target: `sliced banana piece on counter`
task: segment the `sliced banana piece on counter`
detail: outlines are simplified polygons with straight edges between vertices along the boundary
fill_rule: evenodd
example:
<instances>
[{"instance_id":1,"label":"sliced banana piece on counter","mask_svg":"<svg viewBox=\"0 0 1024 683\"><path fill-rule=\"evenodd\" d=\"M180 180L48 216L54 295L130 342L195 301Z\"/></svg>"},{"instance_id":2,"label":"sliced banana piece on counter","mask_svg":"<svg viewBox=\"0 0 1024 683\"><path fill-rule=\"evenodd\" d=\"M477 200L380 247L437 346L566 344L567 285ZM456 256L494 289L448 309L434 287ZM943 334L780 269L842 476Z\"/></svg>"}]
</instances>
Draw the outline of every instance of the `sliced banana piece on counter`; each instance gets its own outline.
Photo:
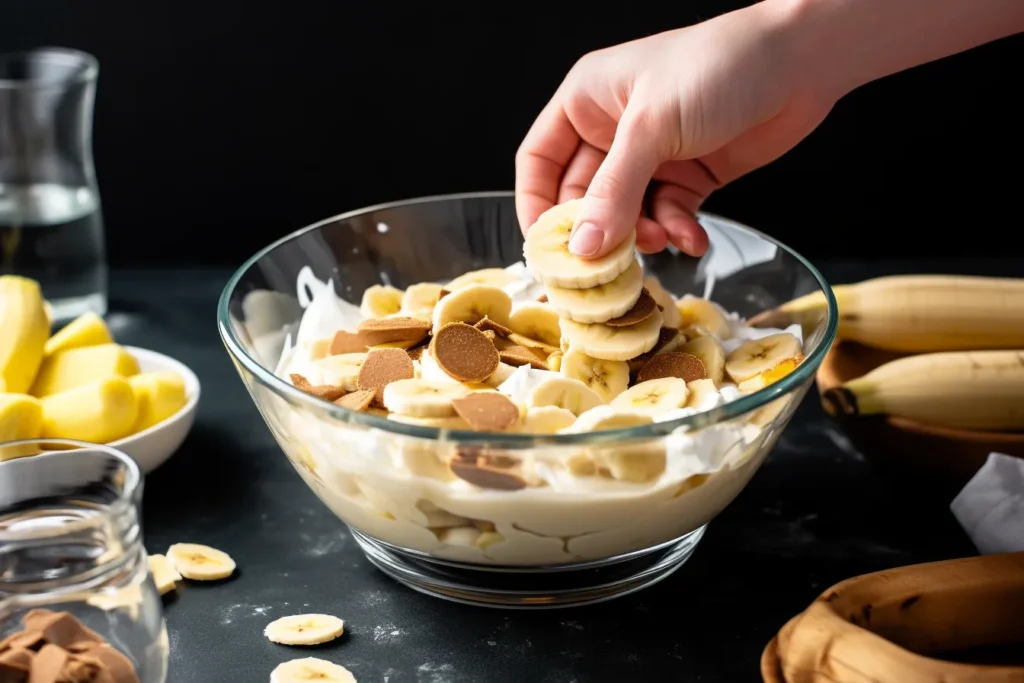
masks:
<instances>
[{"instance_id":1,"label":"sliced banana piece on counter","mask_svg":"<svg viewBox=\"0 0 1024 683\"><path fill-rule=\"evenodd\" d=\"M512 305L512 301L508 294L499 287L481 284L469 284L456 291L451 292L442 298L433 309L433 330L434 334L447 324L454 322L461 322L472 325L486 317L503 326L508 326Z\"/></svg>"},{"instance_id":2,"label":"sliced banana piece on counter","mask_svg":"<svg viewBox=\"0 0 1024 683\"><path fill-rule=\"evenodd\" d=\"M433 312L441 293L443 287L435 283L418 283L407 288L402 298L400 311L402 315L426 321L432 321Z\"/></svg>"},{"instance_id":3,"label":"sliced banana piece on counter","mask_svg":"<svg viewBox=\"0 0 1024 683\"><path fill-rule=\"evenodd\" d=\"M451 293L472 284L481 284L502 288L517 281L518 277L514 274L501 267L491 267L467 272L453 279L443 287Z\"/></svg>"},{"instance_id":4,"label":"sliced banana piece on counter","mask_svg":"<svg viewBox=\"0 0 1024 683\"><path fill-rule=\"evenodd\" d=\"M565 409L577 416L593 408L603 404L601 397L595 391L579 380L562 377L550 377L537 384L530 393L527 400L529 408L536 408L546 406L553 406Z\"/></svg>"},{"instance_id":5,"label":"sliced banana piece on counter","mask_svg":"<svg viewBox=\"0 0 1024 683\"><path fill-rule=\"evenodd\" d=\"M730 325L725 315L719 307L709 300L703 298L691 296L684 296L677 301L677 309L681 318L680 327L684 329L691 327L700 328L721 339L729 338L732 334Z\"/></svg>"},{"instance_id":6,"label":"sliced banana piece on counter","mask_svg":"<svg viewBox=\"0 0 1024 683\"><path fill-rule=\"evenodd\" d=\"M228 554L214 548L200 544L180 543L170 546L166 554L167 558L180 575L188 580L207 581L225 579L232 575L236 567L236 563Z\"/></svg>"},{"instance_id":7,"label":"sliced banana piece on counter","mask_svg":"<svg viewBox=\"0 0 1024 683\"><path fill-rule=\"evenodd\" d=\"M576 420L576 416L572 411L553 405L546 405L527 409L519 426L518 431L522 433L543 434L553 434L572 426Z\"/></svg>"},{"instance_id":8,"label":"sliced banana piece on counter","mask_svg":"<svg viewBox=\"0 0 1024 683\"><path fill-rule=\"evenodd\" d=\"M643 285L648 291L657 304L662 307L663 323L664 327L678 328L682 326L682 317L678 309L676 300L671 293L666 290L657 277L652 275L648 275L643 280Z\"/></svg>"},{"instance_id":9,"label":"sliced banana piece on counter","mask_svg":"<svg viewBox=\"0 0 1024 683\"><path fill-rule=\"evenodd\" d=\"M456 414L452 401L467 394L468 390L461 384L455 382L425 379L404 379L387 384L383 392L383 402L385 407L393 413L415 417L448 417Z\"/></svg>"},{"instance_id":10,"label":"sliced banana piece on counter","mask_svg":"<svg viewBox=\"0 0 1024 683\"><path fill-rule=\"evenodd\" d=\"M612 327L600 324L586 324L568 320L561 320L562 332L571 349L577 349L595 358L626 361L649 351L657 344L663 320L660 312L656 312L638 324L627 327Z\"/></svg>"},{"instance_id":11,"label":"sliced banana piece on counter","mask_svg":"<svg viewBox=\"0 0 1024 683\"><path fill-rule=\"evenodd\" d=\"M271 642L287 645L317 645L333 640L343 634L345 621L332 615L322 614L301 614L279 618L266 626L264 634Z\"/></svg>"},{"instance_id":12,"label":"sliced banana piece on counter","mask_svg":"<svg viewBox=\"0 0 1024 683\"><path fill-rule=\"evenodd\" d=\"M643 272L639 263L634 260L625 271L609 283L585 289L570 289L551 286L547 287L548 304L560 317L583 323L601 323L623 315L631 309L640 297L643 287Z\"/></svg>"},{"instance_id":13,"label":"sliced banana piece on counter","mask_svg":"<svg viewBox=\"0 0 1024 683\"><path fill-rule=\"evenodd\" d=\"M734 382L739 383L771 370L784 361L802 356L803 351L800 341L791 333L781 332L745 342L728 355L725 362L725 371Z\"/></svg>"},{"instance_id":14,"label":"sliced banana piece on counter","mask_svg":"<svg viewBox=\"0 0 1024 683\"><path fill-rule=\"evenodd\" d=\"M715 385L720 385L723 381L726 355L722 346L713 336L695 338L679 346L676 350L680 352L687 353L696 357L703 363L707 378L713 381Z\"/></svg>"},{"instance_id":15,"label":"sliced banana piece on counter","mask_svg":"<svg viewBox=\"0 0 1024 683\"><path fill-rule=\"evenodd\" d=\"M643 414L653 418L686 405L689 393L686 381L676 377L663 377L642 382L628 389L613 400L610 405L617 410Z\"/></svg>"},{"instance_id":16,"label":"sliced banana piece on counter","mask_svg":"<svg viewBox=\"0 0 1024 683\"><path fill-rule=\"evenodd\" d=\"M174 567L166 556L161 554L157 554L148 556L148 567L159 594L164 595L172 590L176 589L176 583L183 578L180 574Z\"/></svg>"},{"instance_id":17,"label":"sliced banana piece on counter","mask_svg":"<svg viewBox=\"0 0 1024 683\"><path fill-rule=\"evenodd\" d=\"M529 339L536 340L553 347L558 347L561 339L561 330L559 316L553 307L548 304L536 302L523 302L518 304L512 309L508 322L508 327L515 333Z\"/></svg>"},{"instance_id":18,"label":"sliced banana piece on counter","mask_svg":"<svg viewBox=\"0 0 1024 683\"><path fill-rule=\"evenodd\" d=\"M557 205L542 214L527 231L524 247L524 255L527 266L534 278L546 285L574 289L583 289L593 287L611 282L635 262L635 230L631 230L625 240L613 250L601 258L584 260L571 253L568 248L571 231L582 206L582 199L576 199Z\"/></svg>"},{"instance_id":19,"label":"sliced banana piece on counter","mask_svg":"<svg viewBox=\"0 0 1024 683\"><path fill-rule=\"evenodd\" d=\"M270 675L270 683L303 683L311 681L316 681L320 683L357 683L356 679L352 673L344 667L319 658L301 658L285 662L277 666Z\"/></svg>"},{"instance_id":20,"label":"sliced banana piece on counter","mask_svg":"<svg viewBox=\"0 0 1024 683\"><path fill-rule=\"evenodd\" d=\"M404 294L402 290L386 285L372 285L364 291L360 306L360 313L367 318L378 318L396 314L401 310Z\"/></svg>"},{"instance_id":21,"label":"sliced banana piece on counter","mask_svg":"<svg viewBox=\"0 0 1024 683\"><path fill-rule=\"evenodd\" d=\"M562 355L558 371L567 378L579 380L595 391L606 404L628 388L630 377L629 366L625 361L597 359L570 347L569 351Z\"/></svg>"}]
</instances>

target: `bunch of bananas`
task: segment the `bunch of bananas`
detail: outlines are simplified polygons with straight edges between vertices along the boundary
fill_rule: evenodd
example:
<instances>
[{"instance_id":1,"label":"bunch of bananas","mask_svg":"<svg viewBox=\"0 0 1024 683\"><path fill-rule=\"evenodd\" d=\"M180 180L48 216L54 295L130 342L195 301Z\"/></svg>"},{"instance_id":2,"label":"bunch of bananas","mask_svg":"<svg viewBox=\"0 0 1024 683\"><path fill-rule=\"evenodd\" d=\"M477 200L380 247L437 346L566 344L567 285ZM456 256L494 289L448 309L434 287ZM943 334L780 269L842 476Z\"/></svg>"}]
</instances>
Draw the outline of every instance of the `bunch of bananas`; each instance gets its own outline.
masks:
<instances>
[{"instance_id":1,"label":"bunch of bananas","mask_svg":"<svg viewBox=\"0 0 1024 683\"><path fill-rule=\"evenodd\" d=\"M834 415L891 415L934 426L985 431L1016 431L1024 429L1024 279L936 275L884 277L832 288L840 308L838 339L907 355L880 366L868 373L824 392L822 398L825 409ZM786 303L777 311L797 320L822 315L827 304L821 292Z\"/></svg>"},{"instance_id":2,"label":"bunch of bananas","mask_svg":"<svg viewBox=\"0 0 1024 683\"><path fill-rule=\"evenodd\" d=\"M17 276L0 276L0 443L41 437L75 439L97 443L109 443L149 428L179 411L187 401L184 379L172 372L141 372L137 359L114 341L102 318L93 314L84 314L50 337L51 320L38 282ZM0 446L0 461L33 454L35 450Z\"/></svg>"}]
</instances>

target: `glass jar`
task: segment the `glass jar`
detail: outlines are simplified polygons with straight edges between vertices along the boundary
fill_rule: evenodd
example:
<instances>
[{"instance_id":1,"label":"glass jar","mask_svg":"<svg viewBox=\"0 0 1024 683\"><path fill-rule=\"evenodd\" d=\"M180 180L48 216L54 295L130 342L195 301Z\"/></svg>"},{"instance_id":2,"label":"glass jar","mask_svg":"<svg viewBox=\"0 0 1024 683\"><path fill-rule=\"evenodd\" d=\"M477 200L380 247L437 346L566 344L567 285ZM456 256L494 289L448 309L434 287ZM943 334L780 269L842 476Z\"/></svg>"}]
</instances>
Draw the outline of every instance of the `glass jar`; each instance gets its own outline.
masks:
<instances>
[{"instance_id":1,"label":"glass jar","mask_svg":"<svg viewBox=\"0 0 1024 683\"><path fill-rule=\"evenodd\" d=\"M141 683L164 683L167 674L168 642L160 596L150 575L142 538L140 508L143 476L132 458L106 446L63 440L27 440L0 445L0 493L0 639L25 630L22 619L33 610L64 611L130 659Z\"/></svg>"}]
</instances>

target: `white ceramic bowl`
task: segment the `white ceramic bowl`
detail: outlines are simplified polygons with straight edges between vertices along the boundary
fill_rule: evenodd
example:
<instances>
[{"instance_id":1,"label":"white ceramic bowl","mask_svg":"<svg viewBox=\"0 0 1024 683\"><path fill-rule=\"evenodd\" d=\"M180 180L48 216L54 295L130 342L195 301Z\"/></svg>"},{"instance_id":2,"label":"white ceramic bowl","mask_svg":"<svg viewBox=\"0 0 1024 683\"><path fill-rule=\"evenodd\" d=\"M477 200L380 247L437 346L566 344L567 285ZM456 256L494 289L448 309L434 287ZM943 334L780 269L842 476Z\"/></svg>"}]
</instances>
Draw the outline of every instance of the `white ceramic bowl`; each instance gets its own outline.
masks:
<instances>
[{"instance_id":1,"label":"white ceramic bowl","mask_svg":"<svg viewBox=\"0 0 1024 683\"><path fill-rule=\"evenodd\" d=\"M157 371L172 371L177 373L184 379L187 399L186 405L175 414L159 423L138 433L111 443L107 445L125 453L134 459L144 473L148 474L165 462L181 445L187 436L193 424L200 395L200 383L194 372L182 363L167 356L153 351L131 346L124 346L138 361L142 372Z\"/></svg>"}]
</instances>

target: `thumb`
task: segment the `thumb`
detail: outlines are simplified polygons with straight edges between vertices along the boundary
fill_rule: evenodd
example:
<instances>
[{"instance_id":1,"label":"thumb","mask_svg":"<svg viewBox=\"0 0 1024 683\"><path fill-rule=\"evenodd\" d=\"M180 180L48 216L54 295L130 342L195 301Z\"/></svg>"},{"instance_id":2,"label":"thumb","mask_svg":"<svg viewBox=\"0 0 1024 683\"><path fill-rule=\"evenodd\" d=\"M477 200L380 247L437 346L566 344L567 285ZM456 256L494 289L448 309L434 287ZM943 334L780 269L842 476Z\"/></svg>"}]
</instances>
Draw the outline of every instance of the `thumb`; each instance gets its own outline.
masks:
<instances>
[{"instance_id":1,"label":"thumb","mask_svg":"<svg viewBox=\"0 0 1024 683\"><path fill-rule=\"evenodd\" d=\"M585 258L596 258L604 255L623 242L636 223L641 211L646 190L660 162L656 134L648 124L627 113L619 122L612 144L603 162L595 174L583 199L581 210L569 244L569 249L573 254Z\"/></svg>"}]
</instances>

